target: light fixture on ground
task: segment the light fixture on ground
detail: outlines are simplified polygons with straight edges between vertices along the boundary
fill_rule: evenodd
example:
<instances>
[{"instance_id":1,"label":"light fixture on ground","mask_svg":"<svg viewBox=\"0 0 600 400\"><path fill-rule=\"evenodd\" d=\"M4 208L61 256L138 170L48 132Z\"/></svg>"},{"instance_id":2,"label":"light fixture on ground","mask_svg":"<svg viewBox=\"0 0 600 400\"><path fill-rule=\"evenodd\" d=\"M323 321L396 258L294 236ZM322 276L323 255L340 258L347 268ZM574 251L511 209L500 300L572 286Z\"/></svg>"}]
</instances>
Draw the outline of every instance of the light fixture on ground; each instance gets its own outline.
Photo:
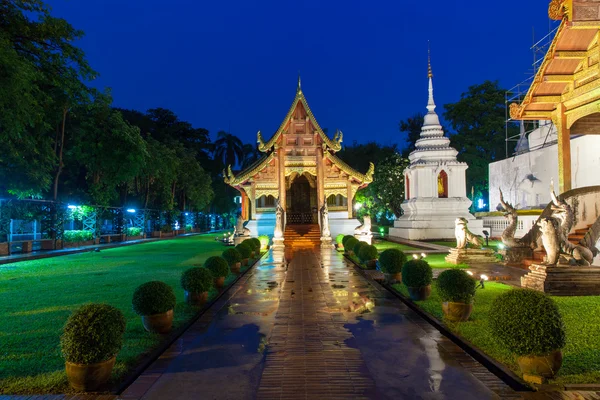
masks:
<instances>
[{"instance_id":1,"label":"light fixture on ground","mask_svg":"<svg viewBox=\"0 0 600 400\"><path fill-rule=\"evenodd\" d=\"M126 210L128 213L134 213L137 211L134 209L130 208Z\"/></svg>"}]
</instances>

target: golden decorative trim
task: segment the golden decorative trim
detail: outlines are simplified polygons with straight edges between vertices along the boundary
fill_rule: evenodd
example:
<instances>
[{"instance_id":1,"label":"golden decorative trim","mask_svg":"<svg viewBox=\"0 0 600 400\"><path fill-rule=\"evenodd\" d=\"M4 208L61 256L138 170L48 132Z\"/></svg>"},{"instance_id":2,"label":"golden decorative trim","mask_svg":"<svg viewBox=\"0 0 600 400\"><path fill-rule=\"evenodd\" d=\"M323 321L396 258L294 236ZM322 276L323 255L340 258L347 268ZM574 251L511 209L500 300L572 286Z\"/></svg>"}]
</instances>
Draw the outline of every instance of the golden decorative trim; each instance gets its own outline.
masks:
<instances>
[{"instance_id":1,"label":"golden decorative trim","mask_svg":"<svg viewBox=\"0 0 600 400\"><path fill-rule=\"evenodd\" d=\"M557 59L578 59L585 58L589 55L587 51L577 51L563 50L561 51L556 51L555 55L553 56Z\"/></svg>"},{"instance_id":2,"label":"golden decorative trim","mask_svg":"<svg viewBox=\"0 0 600 400\"><path fill-rule=\"evenodd\" d=\"M574 123L583 118L592 114L599 113L600 111L600 100L596 100L596 101L577 108L576 109L565 112L566 116L566 128L569 129L573 126Z\"/></svg>"},{"instance_id":3,"label":"golden decorative trim","mask_svg":"<svg viewBox=\"0 0 600 400\"><path fill-rule=\"evenodd\" d=\"M255 195L256 199L258 199L263 196L268 196L270 195L274 197L274 198L278 198L279 196L279 191L278 189L272 190L274 189L255 189Z\"/></svg>"},{"instance_id":4,"label":"golden decorative trim","mask_svg":"<svg viewBox=\"0 0 600 400\"><path fill-rule=\"evenodd\" d=\"M552 0L549 5L548 12L549 18L555 20L561 20L565 19L568 20L572 20L572 0Z\"/></svg>"},{"instance_id":5,"label":"golden decorative trim","mask_svg":"<svg viewBox=\"0 0 600 400\"><path fill-rule=\"evenodd\" d=\"M247 169L241 172L240 172L238 176L234 176L231 170L231 165L228 166L227 174L223 171L225 183L234 186L244 182L266 167L274 158L274 153L272 152L267 156L265 156L262 160L258 160L252 167L252 165Z\"/></svg>"},{"instance_id":6,"label":"golden decorative trim","mask_svg":"<svg viewBox=\"0 0 600 400\"><path fill-rule=\"evenodd\" d=\"M346 198L347 196L347 187L342 188L330 189L324 189L324 193L326 198L327 198L332 195L341 195Z\"/></svg>"},{"instance_id":7,"label":"golden decorative trim","mask_svg":"<svg viewBox=\"0 0 600 400\"><path fill-rule=\"evenodd\" d=\"M286 165L285 170L285 176L289 176L293 174L294 173L301 175L305 172L309 173L310 175L317 176L317 168L315 167L309 167L299 166L287 167Z\"/></svg>"},{"instance_id":8,"label":"golden decorative trim","mask_svg":"<svg viewBox=\"0 0 600 400\"><path fill-rule=\"evenodd\" d=\"M307 113L307 116L314 126L316 131L327 146L334 151L338 151L341 150L341 145L343 138L341 131L336 132L333 140L328 137L322 130L311 110L302 91L298 90L289 110L279 128L269 141L265 143L260 132L257 135L258 147L261 152L267 152L273 147L280 135L284 132L284 128L291 119L298 103L301 102Z\"/></svg>"},{"instance_id":9,"label":"golden decorative trim","mask_svg":"<svg viewBox=\"0 0 600 400\"><path fill-rule=\"evenodd\" d=\"M327 159L347 174L359 180L364 184L367 183L367 184L373 181L374 168L374 164L370 162L369 170L364 174L357 171L352 168L340 159L329 152L324 152L324 158Z\"/></svg>"}]
</instances>

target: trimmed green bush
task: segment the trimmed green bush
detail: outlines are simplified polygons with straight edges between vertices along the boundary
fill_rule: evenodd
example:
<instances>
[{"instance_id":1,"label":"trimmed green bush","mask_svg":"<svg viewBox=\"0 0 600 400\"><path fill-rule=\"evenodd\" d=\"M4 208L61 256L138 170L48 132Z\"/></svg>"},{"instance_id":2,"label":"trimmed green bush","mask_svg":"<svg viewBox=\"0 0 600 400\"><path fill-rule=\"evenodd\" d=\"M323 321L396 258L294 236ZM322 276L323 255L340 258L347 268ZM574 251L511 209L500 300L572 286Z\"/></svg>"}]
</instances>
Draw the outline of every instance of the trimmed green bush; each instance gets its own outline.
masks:
<instances>
[{"instance_id":1,"label":"trimmed green bush","mask_svg":"<svg viewBox=\"0 0 600 400\"><path fill-rule=\"evenodd\" d=\"M191 232L193 229L193 225L189 224L186 224L185 227L185 232Z\"/></svg>"},{"instance_id":2,"label":"trimmed green bush","mask_svg":"<svg viewBox=\"0 0 600 400\"><path fill-rule=\"evenodd\" d=\"M352 235L344 235L342 241L342 245L345 247L347 247L347 240L352 239L350 238L355 239L357 239Z\"/></svg>"},{"instance_id":3,"label":"trimmed green bush","mask_svg":"<svg viewBox=\"0 0 600 400\"><path fill-rule=\"evenodd\" d=\"M230 274L230 269L228 264L226 260L222 257L216 256L212 256L207 259L204 264L204 267L208 269L212 274L214 278L226 277Z\"/></svg>"},{"instance_id":4,"label":"trimmed green bush","mask_svg":"<svg viewBox=\"0 0 600 400\"><path fill-rule=\"evenodd\" d=\"M404 264L406 263L407 259L406 255L402 251L398 249L391 248L383 251L379 256L379 264L383 272L387 273L392 274L400 273Z\"/></svg>"},{"instance_id":5,"label":"trimmed green bush","mask_svg":"<svg viewBox=\"0 0 600 400\"><path fill-rule=\"evenodd\" d=\"M89 231L81 230L65 230L63 234L63 241L69 243L88 241L93 239L93 233Z\"/></svg>"},{"instance_id":6,"label":"trimmed green bush","mask_svg":"<svg viewBox=\"0 0 600 400\"><path fill-rule=\"evenodd\" d=\"M345 243L344 246L346 252L353 251L354 247L357 243L359 243L358 239L357 239L352 236L348 238Z\"/></svg>"},{"instance_id":7,"label":"trimmed green bush","mask_svg":"<svg viewBox=\"0 0 600 400\"><path fill-rule=\"evenodd\" d=\"M133 296L132 304L134 312L139 315L144 316L164 313L174 308L176 304L176 297L171 287L165 283L160 281L150 281L139 286L135 289Z\"/></svg>"},{"instance_id":8,"label":"trimmed green bush","mask_svg":"<svg viewBox=\"0 0 600 400\"><path fill-rule=\"evenodd\" d=\"M222 256L227 262L229 266L242 261L242 256L239 251L235 248L229 248L224 251L223 250Z\"/></svg>"},{"instance_id":9,"label":"trimmed green bush","mask_svg":"<svg viewBox=\"0 0 600 400\"><path fill-rule=\"evenodd\" d=\"M256 245L254 241L250 238L246 239L242 242L242 243L247 245L251 251L256 251Z\"/></svg>"},{"instance_id":10,"label":"trimmed green bush","mask_svg":"<svg viewBox=\"0 0 600 400\"><path fill-rule=\"evenodd\" d=\"M251 255L252 250L247 243L245 243L243 242L234 247L241 255L242 257L242 259L246 259L250 257Z\"/></svg>"},{"instance_id":11,"label":"trimmed green bush","mask_svg":"<svg viewBox=\"0 0 600 400\"><path fill-rule=\"evenodd\" d=\"M338 245L342 245L343 247L343 240L345 236L342 234L338 234L335 239L335 240Z\"/></svg>"},{"instance_id":12,"label":"trimmed green bush","mask_svg":"<svg viewBox=\"0 0 600 400\"><path fill-rule=\"evenodd\" d=\"M561 315L555 302L548 296L541 292L528 289L513 289L499 295L492 304L489 314L489 325L493 336L513 353L519 356L528 355L545 355L553 351L565 347L565 329Z\"/></svg>"},{"instance_id":13,"label":"trimmed green bush","mask_svg":"<svg viewBox=\"0 0 600 400\"><path fill-rule=\"evenodd\" d=\"M257 253L260 252L261 246L261 241L257 238L251 238L250 240L253 242L255 250Z\"/></svg>"},{"instance_id":14,"label":"trimmed green bush","mask_svg":"<svg viewBox=\"0 0 600 400\"><path fill-rule=\"evenodd\" d=\"M475 294L477 283L470 275L463 270L457 269L451 269L444 271L438 276L437 283L438 292L443 302L471 303Z\"/></svg>"},{"instance_id":15,"label":"trimmed green bush","mask_svg":"<svg viewBox=\"0 0 600 400\"><path fill-rule=\"evenodd\" d=\"M358 255L359 259L363 262L376 259L378 258L378 251L376 247L375 246L366 244L360 248L360 251Z\"/></svg>"},{"instance_id":16,"label":"trimmed green bush","mask_svg":"<svg viewBox=\"0 0 600 400\"><path fill-rule=\"evenodd\" d=\"M413 259L406 262L402 268L402 279L403 283L408 287L423 287L431 284L432 280L432 270L428 263L424 260L420 259Z\"/></svg>"},{"instance_id":17,"label":"trimmed green bush","mask_svg":"<svg viewBox=\"0 0 600 400\"><path fill-rule=\"evenodd\" d=\"M260 240L261 248L262 248L266 249L269 245L270 241L270 238L266 235L262 235L258 237L259 242Z\"/></svg>"},{"instance_id":18,"label":"trimmed green bush","mask_svg":"<svg viewBox=\"0 0 600 400\"><path fill-rule=\"evenodd\" d=\"M354 253L357 257L359 257L362 247L367 246L369 245L367 243L362 241L358 241L353 247L352 249Z\"/></svg>"},{"instance_id":19,"label":"trimmed green bush","mask_svg":"<svg viewBox=\"0 0 600 400\"><path fill-rule=\"evenodd\" d=\"M66 361L83 364L91 364L105 361L116 355L121 350L126 324L125 317L121 311L107 304L86 304L77 309L68 319L64 327L63 333L60 339L61 351Z\"/></svg>"},{"instance_id":20,"label":"trimmed green bush","mask_svg":"<svg viewBox=\"0 0 600 400\"><path fill-rule=\"evenodd\" d=\"M198 267L193 267L183 272L181 278L181 286L185 291L197 293L201 293L209 291L213 284L214 278L210 270L206 268Z\"/></svg>"},{"instance_id":21,"label":"trimmed green bush","mask_svg":"<svg viewBox=\"0 0 600 400\"><path fill-rule=\"evenodd\" d=\"M141 236L142 234L142 229L138 227L130 227L128 228L127 229L127 236Z\"/></svg>"}]
</instances>

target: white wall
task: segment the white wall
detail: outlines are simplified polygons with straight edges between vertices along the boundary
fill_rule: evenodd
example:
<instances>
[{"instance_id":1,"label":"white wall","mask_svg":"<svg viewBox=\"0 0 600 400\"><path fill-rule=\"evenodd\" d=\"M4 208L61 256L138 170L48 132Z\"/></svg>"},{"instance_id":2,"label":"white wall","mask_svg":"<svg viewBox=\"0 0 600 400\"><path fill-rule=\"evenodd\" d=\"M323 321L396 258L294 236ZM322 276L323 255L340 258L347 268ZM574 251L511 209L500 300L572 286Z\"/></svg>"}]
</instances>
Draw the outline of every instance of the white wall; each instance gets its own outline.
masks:
<instances>
[{"instance_id":1,"label":"white wall","mask_svg":"<svg viewBox=\"0 0 600 400\"><path fill-rule=\"evenodd\" d=\"M505 199L520 209L527 208L541 208L550 202L549 188L551 180L553 180L555 189L558 193L558 145L553 145L489 164L489 197L490 211L494 211L499 203L499 187L503 191ZM572 188L600 185L600 135L584 135L571 139L572 183ZM546 126L531 133L530 138L534 137L533 143L539 142L539 137L544 136L549 131ZM533 175L534 180L527 179L527 175Z\"/></svg>"}]
</instances>

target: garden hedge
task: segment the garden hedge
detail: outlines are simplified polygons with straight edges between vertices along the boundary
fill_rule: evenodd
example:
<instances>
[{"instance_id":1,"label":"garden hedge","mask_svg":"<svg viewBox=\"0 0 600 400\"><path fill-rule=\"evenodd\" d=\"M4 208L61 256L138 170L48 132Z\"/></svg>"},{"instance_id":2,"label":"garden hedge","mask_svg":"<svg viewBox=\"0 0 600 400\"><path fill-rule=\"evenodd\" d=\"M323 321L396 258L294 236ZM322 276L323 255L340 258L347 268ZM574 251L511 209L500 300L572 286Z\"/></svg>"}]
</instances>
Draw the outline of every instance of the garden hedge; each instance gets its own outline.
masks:
<instances>
[{"instance_id":1,"label":"garden hedge","mask_svg":"<svg viewBox=\"0 0 600 400\"><path fill-rule=\"evenodd\" d=\"M198 267L193 267L183 272L181 278L181 285L184 290L188 292L195 293L201 293L209 291L212 286L213 286L214 278L210 270L206 268Z\"/></svg>"},{"instance_id":2,"label":"garden hedge","mask_svg":"<svg viewBox=\"0 0 600 400\"><path fill-rule=\"evenodd\" d=\"M432 280L432 270L428 263L424 260L420 259L413 259L406 262L402 268L402 280L404 285L408 287L413 287L417 288L426 286L431 284Z\"/></svg>"},{"instance_id":3,"label":"garden hedge","mask_svg":"<svg viewBox=\"0 0 600 400\"><path fill-rule=\"evenodd\" d=\"M135 313L142 316L161 314L173 309L176 304L176 297L171 287L165 283L160 281L150 281L137 287L133 294L132 305Z\"/></svg>"},{"instance_id":4,"label":"garden hedge","mask_svg":"<svg viewBox=\"0 0 600 400\"><path fill-rule=\"evenodd\" d=\"M353 251L354 247L357 243L359 243L358 239L354 238L355 237L351 237L347 239L344 245L345 251L348 252Z\"/></svg>"},{"instance_id":5,"label":"garden hedge","mask_svg":"<svg viewBox=\"0 0 600 400\"><path fill-rule=\"evenodd\" d=\"M240 252L235 248L229 248L224 251L223 250L222 256L227 262L229 266L233 266L232 265L242 261L243 258Z\"/></svg>"},{"instance_id":6,"label":"garden hedge","mask_svg":"<svg viewBox=\"0 0 600 400\"><path fill-rule=\"evenodd\" d=\"M471 303L475 294L477 283L470 275L463 270L457 269L444 270L438 277L437 282L438 293L443 302Z\"/></svg>"},{"instance_id":7,"label":"garden hedge","mask_svg":"<svg viewBox=\"0 0 600 400\"><path fill-rule=\"evenodd\" d=\"M383 251L379 256L379 263L383 272L387 273L392 274L400 273L404 264L406 263L407 259L405 254L401 250L392 248Z\"/></svg>"},{"instance_id":8,"label":"garden hedge","mask_svg":"<svg viewBox=\"0 0 600 400\"><path fill-rule=\"evenodd\" d=\"M248 259L251 255L252 250L250 246L246 243L243 242L234 247L241 255L243 260L244 259Z\"/></svg>"},{"instance_id":9,"label":"garden hedge","mask_svg":"<svg viewBox=\"0 0 600 400\"><path fill-rule=\"evenodd\" d=\"M375 246L366 244L367 245L362 246L358 255L359 259L363 262L368 262L366 261L374 260L378 258L378 251L376 247Z\"/></svg>"},{"instance_id":10,"label":"garden hedge","mask_svg":"<svg viewBox=\"0 0 600 400\"><path fill-rule=\"evenodd\" d=\"M230 269L228 264L226 260L222 257L216 256L212 256L207 259L204 264L204 267L208 269L212 274L214 278L226 277L230 274Z\"/></svg>"}]
</instances>

